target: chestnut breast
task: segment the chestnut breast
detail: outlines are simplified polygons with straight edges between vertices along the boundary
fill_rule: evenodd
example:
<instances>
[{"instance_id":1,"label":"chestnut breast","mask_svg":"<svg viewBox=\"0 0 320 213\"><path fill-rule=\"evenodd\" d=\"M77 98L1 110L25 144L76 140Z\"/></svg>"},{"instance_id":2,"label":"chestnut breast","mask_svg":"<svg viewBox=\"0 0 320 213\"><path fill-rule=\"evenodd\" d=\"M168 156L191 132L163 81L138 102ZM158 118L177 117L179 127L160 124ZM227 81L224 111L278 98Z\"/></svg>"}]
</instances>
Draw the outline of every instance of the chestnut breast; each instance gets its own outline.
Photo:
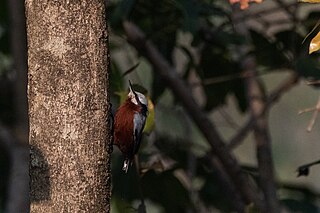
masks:
<instances>
[{"instance_id":1,"label":"chestnut breast","mask_svg":"<svg viewBox=\"0 0 320 213\"><path fill-rule=\"evenodd\" d=\"M140 111L140 107L131 102L130 99L127 99L124 104L121 105L117 111L115 117L114 139L115 145L117 145L122 153L127 156L131 154L133 150L134 142L134 135L133 131L134 127L134 115L135 113Z\"/></svg>"}]
</instances>

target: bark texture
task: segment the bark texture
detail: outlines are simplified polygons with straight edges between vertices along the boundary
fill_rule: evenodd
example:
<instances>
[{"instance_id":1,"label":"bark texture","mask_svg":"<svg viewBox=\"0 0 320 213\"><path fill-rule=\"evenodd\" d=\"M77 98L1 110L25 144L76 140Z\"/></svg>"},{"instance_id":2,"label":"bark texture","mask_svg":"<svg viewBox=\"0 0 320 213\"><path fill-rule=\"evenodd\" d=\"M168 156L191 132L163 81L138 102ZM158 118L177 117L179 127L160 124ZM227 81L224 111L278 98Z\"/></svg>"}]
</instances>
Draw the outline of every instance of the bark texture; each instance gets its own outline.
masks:
<instances>
[{"instance_id":1,"label":"bark texture","mask_svg":"<svg viewBox=\"0 0 320 213\"><path fill-rule=\"evenodd\" d=\"M26 8L28 43L28 87L31 155L30 166L31 190L31 212L109 212L110 204L110 150L111 152L108 114L110 110L108 106L108 61L107 32L105 12L105 5L103 0L88 0L84 1L72 0L26 0Z\"/></svg>"}]
</instances>

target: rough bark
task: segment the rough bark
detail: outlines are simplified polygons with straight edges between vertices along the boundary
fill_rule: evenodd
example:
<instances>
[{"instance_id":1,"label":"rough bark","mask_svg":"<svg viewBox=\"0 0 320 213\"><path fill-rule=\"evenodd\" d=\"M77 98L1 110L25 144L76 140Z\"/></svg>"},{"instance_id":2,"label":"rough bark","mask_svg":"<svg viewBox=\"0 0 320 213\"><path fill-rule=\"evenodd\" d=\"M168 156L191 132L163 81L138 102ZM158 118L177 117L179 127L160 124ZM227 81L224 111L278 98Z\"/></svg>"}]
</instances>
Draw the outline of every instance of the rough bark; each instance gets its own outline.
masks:
<instances>
[{"instance_id":1,"label":"rough bark","mask_svg":"<svg viewBox=\"0 0 320 213\"><path fill-rule=\"evenodd\" d=\"M110 208L110 134L108 114L110 110L108 106L109 99L108 90L108 59L107 32L105 12L105 5L103 0L90 0L84 1L70 0L26 0L26 8L28 43L28 90L29 108L31 157L30 164L31 192L31 212L109 212Z\"/></svg>"}]
</instances>

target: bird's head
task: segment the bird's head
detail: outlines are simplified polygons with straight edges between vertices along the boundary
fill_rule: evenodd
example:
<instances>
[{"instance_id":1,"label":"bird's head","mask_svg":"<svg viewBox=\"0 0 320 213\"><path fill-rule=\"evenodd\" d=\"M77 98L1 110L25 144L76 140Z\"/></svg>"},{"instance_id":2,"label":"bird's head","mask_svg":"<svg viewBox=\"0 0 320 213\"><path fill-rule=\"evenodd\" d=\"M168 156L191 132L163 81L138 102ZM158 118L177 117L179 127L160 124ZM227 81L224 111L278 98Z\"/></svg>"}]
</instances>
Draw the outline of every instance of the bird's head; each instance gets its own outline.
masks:
<instances>
[{"instance_id":1,"label":"bird's head","mask_svg":"<svg viewBox=\"0 0 320 213\"><path fill-rule=\"evenodd\" d=\"M146 97L142 93L134 91L134 88L133 90L132 85L130 81L129 82L129 86L130 92L128 93L128 97L130 100L130 101L136 105L141 105L142 107L142 105L146 107L148 106L148 102Z\"/></svg>"}]
</instances>

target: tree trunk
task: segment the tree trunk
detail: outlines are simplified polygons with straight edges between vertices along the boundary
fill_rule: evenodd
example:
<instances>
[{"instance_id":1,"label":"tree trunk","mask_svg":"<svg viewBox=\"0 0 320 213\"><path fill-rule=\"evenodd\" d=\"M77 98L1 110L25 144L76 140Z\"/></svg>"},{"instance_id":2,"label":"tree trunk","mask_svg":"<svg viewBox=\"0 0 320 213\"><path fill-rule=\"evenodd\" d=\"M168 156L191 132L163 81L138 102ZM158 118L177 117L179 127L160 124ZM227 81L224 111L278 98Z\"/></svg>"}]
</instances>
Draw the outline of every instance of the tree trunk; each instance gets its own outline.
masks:
<instances>
[{"instance_id":1,"label":"tree trunk","mask_svg":"<svg viewBox=\"0 0 320 213\"><path fill-rule=\"evenodd\" d=\"M108 114L110 110L108 106L109 101L108 88L108 55L105 5L103 0L70 1L66 0L54 1L26 0L27 31L28 37L28 87L31 153L30 167L31 189L31 212L109 212L110 206L110 158L111 146Z\"/></svg>"}]
</instances>

